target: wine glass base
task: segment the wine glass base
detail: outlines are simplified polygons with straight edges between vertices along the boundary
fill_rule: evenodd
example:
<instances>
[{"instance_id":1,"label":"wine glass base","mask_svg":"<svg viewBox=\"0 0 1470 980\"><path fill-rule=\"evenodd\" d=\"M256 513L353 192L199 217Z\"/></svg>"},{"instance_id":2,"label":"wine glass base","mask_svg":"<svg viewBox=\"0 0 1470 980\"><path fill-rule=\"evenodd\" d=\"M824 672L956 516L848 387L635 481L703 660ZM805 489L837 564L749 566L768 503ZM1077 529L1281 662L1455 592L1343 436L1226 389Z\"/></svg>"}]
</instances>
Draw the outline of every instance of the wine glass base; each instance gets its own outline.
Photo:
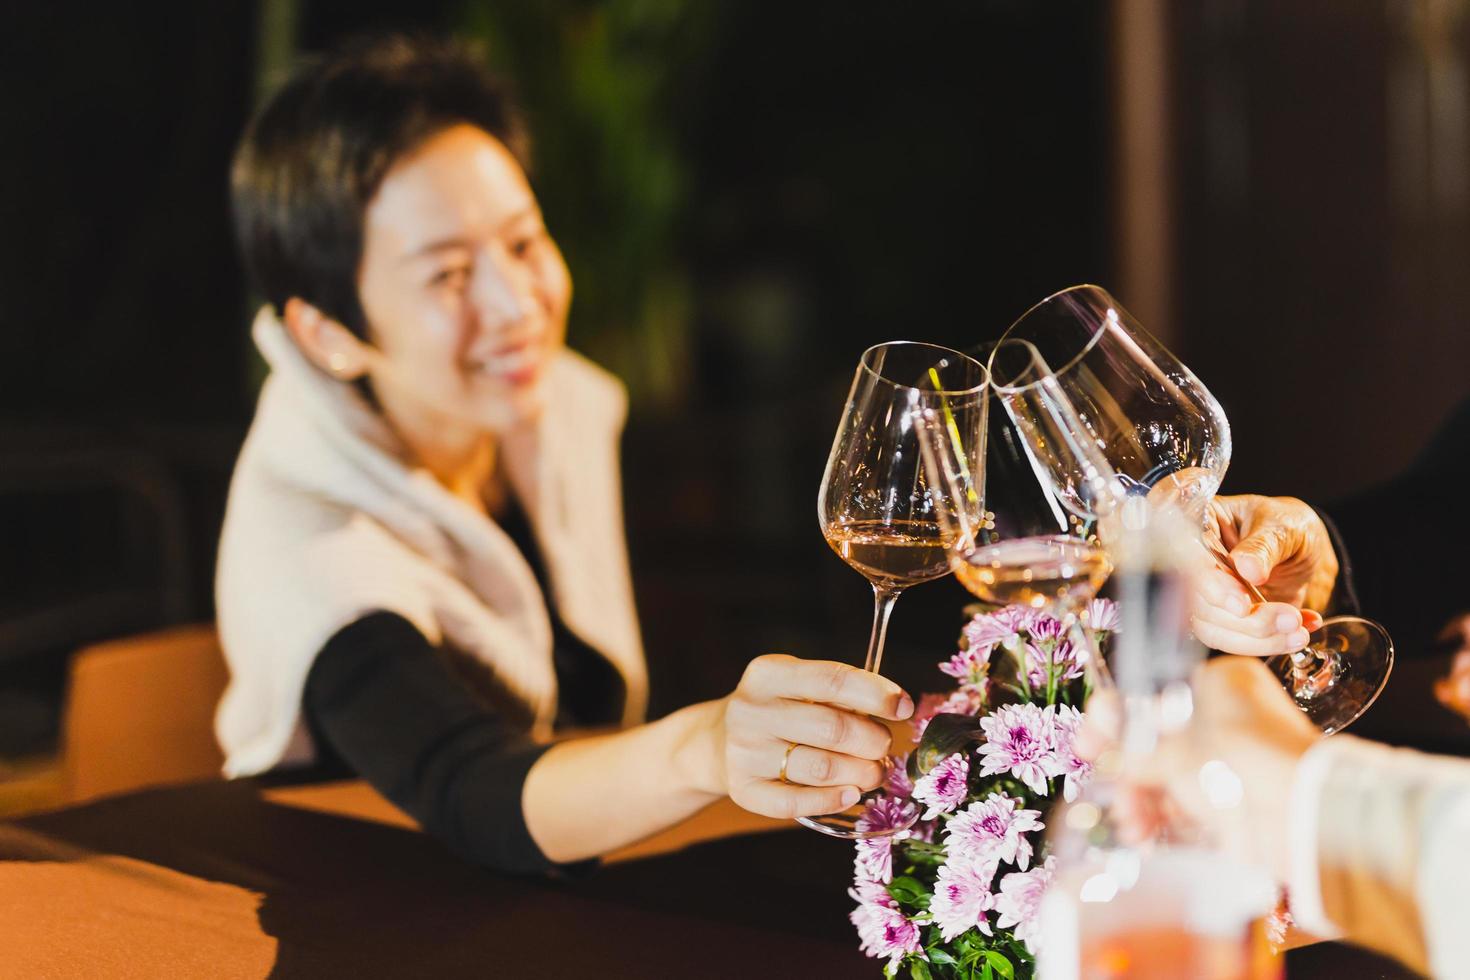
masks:
<instances>
[{"instance_id":1,"label":"wine glass base","mask_svg":"<svg viewBox=\"0 0 1470 980\"><path fill-rule=\"evenodd\" d=\"M1290 654L1271 658L1266 662L1298 706L1319 729L1329 735L1341 730L1358 718L1371 706L1386 685L1393 663L1393 645L1387 633L1377 624L1359 617L1343 616L1325 620L1321 628L1312 635L1309 649L1324 659L1308 671L1299 671Z\"/></svg>"},{"instance_id":2,"label":"wine glass base","mask_svg":"<svg viewBox=\"0 0 1470 980\"><path fill-rule=\"evenodd\" d=\"M862 825L862 819L867 810L867 796L852 807L836 813L796 818L797 823L831 837L852 840L874 839L893 835L906 830L916 823L920 815L920 807L911 800L903 801L898 814L899 819L886 821L889 825L881 829L865 829Z\"/></svg>"}]
</instances>

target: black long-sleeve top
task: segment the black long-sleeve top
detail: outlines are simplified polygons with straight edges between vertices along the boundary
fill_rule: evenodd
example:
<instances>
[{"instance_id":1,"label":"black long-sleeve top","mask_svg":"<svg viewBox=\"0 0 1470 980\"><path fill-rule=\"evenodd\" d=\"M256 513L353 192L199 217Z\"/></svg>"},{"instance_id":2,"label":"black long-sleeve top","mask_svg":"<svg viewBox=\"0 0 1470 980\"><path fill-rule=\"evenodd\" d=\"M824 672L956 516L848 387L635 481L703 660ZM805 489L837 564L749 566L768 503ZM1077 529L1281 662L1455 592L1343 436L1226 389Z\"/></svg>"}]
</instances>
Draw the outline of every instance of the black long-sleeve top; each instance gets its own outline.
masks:
<instances>
[{"instance_id":1,"label":"black long-sleeve top","mask_svg":"<svg viewBox=\"0 0 1470 980\"><path fill-rule=\"evenodd\" d=\"M481 670L473 687L462 678L470 662L453 651L436 648L405 617L386 611L364 616L336 633L316 656L306 682L303 708L325 769L346 768L358 774L450 848L472 860L507 872L528 873L569 870L546 859L527 829L521 799L527 773L548 747L529 739L530 713L504 690L498 691ZM609 661L574 635L552 610L554 665L559 687L558 727L610 725L619 721L627 687ZM529 560L545 590L545 573L523 517L515 512L500 522Z\"/></svg>"},{"instance_id":2,"label":"black long-sleeve top","mask_svg":"<svg viewBox=\"0 0 1470 980\"><path fill-rule=\"evenodd\" d=\"M1415 659L1435 652L1435 636L1453 616L1470 610L1470 572L1465 571L1466 554L1470 552L1470 520L1464 508L1470 481L1470 403L1468 399L1450 416L1415 462L1403 473L1384 484L1321 508L1334 521L1351 559L1351 575L1363 615L1381 622L1392 636L1399 655Z\"/></svg>"}]
</instances>

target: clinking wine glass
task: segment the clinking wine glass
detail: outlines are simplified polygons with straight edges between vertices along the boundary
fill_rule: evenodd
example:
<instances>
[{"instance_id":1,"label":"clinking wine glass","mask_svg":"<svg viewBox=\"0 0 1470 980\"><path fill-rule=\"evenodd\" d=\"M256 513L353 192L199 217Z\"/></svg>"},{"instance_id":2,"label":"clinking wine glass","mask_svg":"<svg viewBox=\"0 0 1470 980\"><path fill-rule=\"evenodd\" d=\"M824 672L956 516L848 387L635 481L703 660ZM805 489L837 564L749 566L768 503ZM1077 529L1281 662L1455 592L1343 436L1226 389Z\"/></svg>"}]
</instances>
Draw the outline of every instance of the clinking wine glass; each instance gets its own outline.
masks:
<instances>
[{"instance_id":1,"label":"clinking wine glass","mask_svg":"<svg viewBox=\"0 0 1470 980\"><path fill-rule=\"evenodd\" d=\"M1181 510L1195 526L1206 526L1209 504L1220 487L1231 456L1230 426L1221 405L1191 371L1143 328L1107 292L1096 286L1084 285L1064 290L1037 304L1010 327L989 358L995 395L1024 432L1041 467L1062 497L1097 480L1095 459L1083 467L1045 430L1051 405L1064 404L1077 429L1069 439L1094 445L1117 483L1129 497ZM1393 661L1392 641L1380 625L1354 615L1327 618L1303 650L1266 660L1303 712L1328 735L1341 729L1365 712L1385 686ZM1265 598L1238 574L1224 551L1208 541L1204 547L1261 603Z\"/></svg>"},{"instance_id":2,"label":"clinking wine glass","mask_svg":"<svg viewBox=\"0 0 1470 980\"><path fill-rule=\"evenodd\" d=\"M989 406L977 425L960 426L941 405L921 411L923 449L932 485L947 501L937 512L948 527L950 563L959 581L982 602L997 606L1019 605L1055 616L1068 631L1071 647L1059 646L1054 656L1069 661L1035 673L1055 683L1058 669L1083 672L1089 685L1106 682L1107 670L1083 627L1091 601L1112 570L1101 538L1101 519L1113 516L1116 493L1106 480L1096 480L1097 495L1081 491L1065 501L1044 478L1029 446L1004 412ZM1027 685L1031 664L1018 672L1017 683ZM1055 424L1065 428L1065 417Z\"/></svg>"},{"instance_id":3,"label":"clinking wine glass","mask_svg":"<svg viewBox=\"0 0 1470 980\"><path fill-rule=\"evenodd\" d=\"M908 587L948 575L945 529L940 513L945 499L930 492L923 469L917 431L913 423L914 411L942 403L959 424L969 425L983 410L988 378L983 364L957 351L924 343L896 342L877 345L862 354L818 493L818 516L823 535L836 554L871 582L875 598L875 613L864 669L879 673L890 612L900 594ZM853 839L886 836L908 828L918 819L919 806L907 801L879 827L863 819L876 790L863 795L852 808L834 814L798 818L801 824L832 836Z\"/></svg>"}]
</instances>

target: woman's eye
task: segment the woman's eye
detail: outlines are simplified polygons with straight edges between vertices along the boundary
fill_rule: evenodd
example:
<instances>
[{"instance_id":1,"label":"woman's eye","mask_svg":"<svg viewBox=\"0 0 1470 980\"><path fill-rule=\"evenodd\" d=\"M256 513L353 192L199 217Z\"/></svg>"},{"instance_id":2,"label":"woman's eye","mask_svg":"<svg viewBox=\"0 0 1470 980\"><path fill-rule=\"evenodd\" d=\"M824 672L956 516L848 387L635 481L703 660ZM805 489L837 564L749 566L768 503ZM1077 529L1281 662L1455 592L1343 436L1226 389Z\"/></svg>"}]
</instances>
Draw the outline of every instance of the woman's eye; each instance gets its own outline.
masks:
<instances>
[{"instance_id":1,"label":"woman's eye","mask_svg":"<svg viewBox=\"0 0 1470 980\"><path fill-rule=\"evenodd\" d=\"M437 287L441 286L456 289L462 289L468 282L470 270L467 266L456 266L442 269L435 273L430 281L432 285Z\"/></svg>"}]
</instances>

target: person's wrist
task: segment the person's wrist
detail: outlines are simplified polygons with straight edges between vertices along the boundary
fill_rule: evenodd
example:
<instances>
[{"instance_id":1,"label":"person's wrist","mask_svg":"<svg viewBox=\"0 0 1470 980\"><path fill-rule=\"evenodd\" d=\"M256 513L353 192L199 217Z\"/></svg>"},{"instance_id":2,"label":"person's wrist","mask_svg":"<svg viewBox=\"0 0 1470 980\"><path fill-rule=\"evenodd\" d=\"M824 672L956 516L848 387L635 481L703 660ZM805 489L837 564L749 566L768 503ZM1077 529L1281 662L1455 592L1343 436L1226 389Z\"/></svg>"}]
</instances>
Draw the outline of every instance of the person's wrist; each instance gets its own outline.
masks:
<instances>
[{"instance_id":1,"label":"person's wrist","mask_svg":"<svg viewBox=\"0 0 1470 980\"><path fill-rule=\"evenodd\" d=\"M677 742L673 760L673 769L682 786L713 800L727 795L727 785L724 752L724 722L726 698L688 706L676 714L685 727L684 735Z\"/></svg>"}]
</instances>

